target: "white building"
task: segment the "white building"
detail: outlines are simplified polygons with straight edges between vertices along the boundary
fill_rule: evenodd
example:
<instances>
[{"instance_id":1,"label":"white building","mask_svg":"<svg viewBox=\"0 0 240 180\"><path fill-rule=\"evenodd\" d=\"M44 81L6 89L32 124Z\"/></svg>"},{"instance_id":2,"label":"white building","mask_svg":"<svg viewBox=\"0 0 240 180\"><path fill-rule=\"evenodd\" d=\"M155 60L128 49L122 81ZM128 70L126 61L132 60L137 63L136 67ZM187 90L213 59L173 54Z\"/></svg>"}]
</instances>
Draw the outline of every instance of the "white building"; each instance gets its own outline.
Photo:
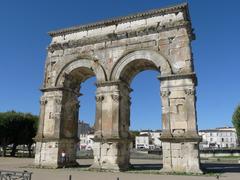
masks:
<instances>
[{"instance_id":1,"label":"white building","mask_svg":"<svg viewBox=\"0 0 240 180\"><path fill-rule=\"evenodd\" d=\"M94 138L94 134L88 134L84 136L81 136L80 141L80 150L92 150L94 141L92 139Z\"/></svg>"},{"instance_id":2,"label":"white building","mask_svg":"<svg viewBox=\"0 0 240 180\"><path fill-rule=\"evenodd\" d=\"M92 129L89 124L84 122L85 121L79 121L78 124L78 137L80 137L80 135L87 134L89 134L92 130Z\"/></svg>"},{"instance_id":3,"label":"white building","mask_svg":"<svg viewBox=\"0 0 240 180\"><path fill-rule=\"evenodd\" d=\"M205 130L201 130L199 131L199 135L202 136L202 141L200 144L200 149L205 148L233 148L237 146L237 136L235 128L229 127L225 127L221 128L211 129Z\"/></svg>"},{"instance_id":4,"label":"white building","mask_svg":"<svg viewBox=\"0 0 240 180\"><path fill-rule=\"evenodd\" d=\"M140 135L135 137L135 148L138 149L149 149L150 139L149 135L147 134L140 134Z\"/></svg>"},{"instance_id":5,"label":"white building","mask_svg":"<svg viewBox=\"0 0 240 180\"><path fill-rule=\"evenodd\" d=\"M85 121L79 121L78 126L78 136L80 140L79 145L79 149L82 150L92 150L93 145L93 141L94 135L93 128L91 128L89 124L84 122Z\"/></svg>"},{"instance_id":6,"label":"white building","mask_svg":"<svg viewBox=\"0 0 240 180\"><path fill-rule=\"evenodd\" d=\"M161 132L160 130L154 131L146 130L148 131L141 131L139 136L136 136L135 141L135 148L138 149L152 149L150 150L157 149L161 149L162 145L161 141L160 140Z\"/></svg>"}]
</instances>

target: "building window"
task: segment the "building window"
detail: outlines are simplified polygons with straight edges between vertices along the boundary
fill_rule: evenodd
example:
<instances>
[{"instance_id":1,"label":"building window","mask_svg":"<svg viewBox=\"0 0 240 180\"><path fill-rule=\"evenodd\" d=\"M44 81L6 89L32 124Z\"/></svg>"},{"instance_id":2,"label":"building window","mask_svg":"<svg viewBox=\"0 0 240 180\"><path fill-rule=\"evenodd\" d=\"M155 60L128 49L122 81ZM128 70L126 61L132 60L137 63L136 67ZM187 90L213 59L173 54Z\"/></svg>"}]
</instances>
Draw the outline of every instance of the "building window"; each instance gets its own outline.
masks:
<instances>
[{"instance_id":1,"label":"building window","mask_svg":"<svg viewBox=\"0 0 240 180\"><path fill-rule=\"evenodd\" d=\"M224 138L222 138L222 142L224 142Z\"/></svg>"}]
</instances>

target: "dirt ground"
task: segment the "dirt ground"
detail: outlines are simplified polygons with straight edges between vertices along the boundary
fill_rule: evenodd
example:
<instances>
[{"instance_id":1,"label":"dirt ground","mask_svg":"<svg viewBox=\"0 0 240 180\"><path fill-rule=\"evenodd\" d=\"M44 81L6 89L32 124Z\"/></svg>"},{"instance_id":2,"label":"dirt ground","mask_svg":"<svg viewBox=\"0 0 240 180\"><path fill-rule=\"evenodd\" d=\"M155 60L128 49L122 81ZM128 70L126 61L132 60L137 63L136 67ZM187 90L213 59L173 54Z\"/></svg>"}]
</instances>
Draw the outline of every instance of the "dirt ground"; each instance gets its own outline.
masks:
<instances>
[{"instance_id":1,"label":"dirt ground","mask_svg":"<svg viewBox=\"0 0 240 180\"><path fill-rule=\"evenodd\" d=\"M131 160L131 162L134 166L134 170L125 172L112 173L108 172L94 172L86 171L87 166L91 165L92 160L77 160L81 164L80 168L51 169L44 169L30 168L33 164L33 159L27 158L0 158L0 170L23 171L25 170L33 173L32 176L32 180L69 180L69 175L71 175L71 180L125 180L157 180L161 179L166 180L210 180L217 179L216 175L220 175L219 179L228 180L240 180L240 164L230 165L232 164L203 164L203 166L206 170L214 172L207 175L198 176L180 175L168 175L156 174L161 167L160 160Z\"/></svg>"}]
</instances>

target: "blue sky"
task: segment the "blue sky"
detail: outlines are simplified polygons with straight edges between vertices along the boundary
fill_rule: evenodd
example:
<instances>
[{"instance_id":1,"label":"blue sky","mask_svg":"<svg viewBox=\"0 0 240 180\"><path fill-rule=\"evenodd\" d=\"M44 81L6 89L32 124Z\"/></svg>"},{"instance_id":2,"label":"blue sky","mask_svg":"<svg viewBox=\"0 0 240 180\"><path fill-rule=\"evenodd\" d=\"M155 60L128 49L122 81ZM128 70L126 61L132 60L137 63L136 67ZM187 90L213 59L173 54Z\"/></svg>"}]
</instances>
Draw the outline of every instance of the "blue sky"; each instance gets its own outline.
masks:
<instances>
[{"instance_id":1,"label":"blue sky","mask_svg":"<svg viewBox=\"0 0 240 180\"><path fill-rule=\"evenodd\" d=\"M41 94L39 90L41 86L43 78L44 65L46 54L46 48L50 41L50 37L47 34L48 31L80 24L92 22L112 17L125 15L150 9L163 7L179 3L185 1L173 0L90 0L86 1L72 0L65 1L57 0L43 0L39 1L25 0L1 0L0 7L0 32L1 36L0 49L0 111L14 110L39 114L39 98ZM199 129L210 128L220 126L231 125L231 117L235 107L240 101L240 85L239 81L240 73L240 60L239 56L240 48L240 15L239 13L240 1L236 0L224 0L220 1L216 0L188 0L193 27L195 31L197 39L192 43L196 73L198 77L197 98L197 108ZM156 79L157 73L153 71L144 71L136 76L131 86L134 90L132 94L131 129L156 129L161 128L161 123L159 87L161 83ZM96 79L92 78L83 83L82 92L84 95L81 99L80 117L93 125L95 108L94 101L94 92L95 88L93 84Z\"/></svg>"}]
</instances>

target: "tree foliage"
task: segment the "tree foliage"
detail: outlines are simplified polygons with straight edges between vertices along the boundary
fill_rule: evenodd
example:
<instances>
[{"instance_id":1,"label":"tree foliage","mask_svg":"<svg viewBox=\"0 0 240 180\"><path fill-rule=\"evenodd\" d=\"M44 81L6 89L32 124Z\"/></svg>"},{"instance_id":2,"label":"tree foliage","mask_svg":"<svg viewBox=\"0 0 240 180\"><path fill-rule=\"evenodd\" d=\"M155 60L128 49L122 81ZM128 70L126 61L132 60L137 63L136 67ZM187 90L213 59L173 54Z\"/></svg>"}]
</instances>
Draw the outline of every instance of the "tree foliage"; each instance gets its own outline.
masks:
<instances>
[{"instance_id":1,"label":"tree foliage","mask_svg":"<svg viewBox=\"0 0 240 180\"><path fill-rule=\"evenodd\" d=\"M131 131L130 132L131 136L135 139L135 137L139 135L141 133L139 131L135 130Z\"/></svg>"},{"instance_id":2,"label":"tree foliage","mask_svg":"<svg viewBox=\"0 0 240 180\"><path fill-rule=\"evenodd\" d=\"M238 138L238 143L240 139L240 103L235 110L232 117L232 122L236 130Z\"/></svg>"},{"instance_id":3,"label":"tree foliage","mask_svg":"<svg viewBox=\"0 0 240 180\"><path fill-rule=\"evenodd\" d=\"M135 141L136 135L137 137L140 133L140 132L136 130L132 130L131 132L130 130L131 140L132 138L133 147L135 147Z\"/></svg>"},{"instance_id":4,"label":"tree foliage","mask_svg":"<svg viewBox=\"0 0 240 180\"><path fill-rule=\"evenodd\" d=\"M29 113L22 113L13 111L10 111L6 112L1 112L0 115L0 146L2 146L4 151L4 156L6 152L6 147L11 144L12 146L12 150L11 155L15 157L16 147L19 145L27 145L29 150L34 141L33 142L33 137L35 137L37 129L38 121L38 117ZM31 151L29 151L29 155L31 155Z\"/></svg>"}]
</instances>

